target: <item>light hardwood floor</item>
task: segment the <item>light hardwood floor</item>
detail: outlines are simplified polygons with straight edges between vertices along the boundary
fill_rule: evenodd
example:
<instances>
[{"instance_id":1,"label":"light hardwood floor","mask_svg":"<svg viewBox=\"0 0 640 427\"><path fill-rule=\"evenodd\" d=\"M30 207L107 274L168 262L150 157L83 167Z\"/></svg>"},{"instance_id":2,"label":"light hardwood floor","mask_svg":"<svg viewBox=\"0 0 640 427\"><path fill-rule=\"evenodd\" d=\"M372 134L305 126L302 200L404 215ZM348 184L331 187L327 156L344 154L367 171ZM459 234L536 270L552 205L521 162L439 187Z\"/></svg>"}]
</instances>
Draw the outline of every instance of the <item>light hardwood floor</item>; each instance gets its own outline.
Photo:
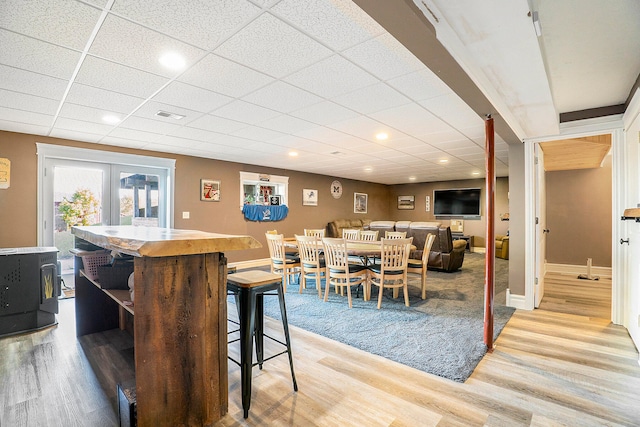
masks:
<instances>
[{"instance_id":1,"label":"light hardwood floor","mask_svg":"<svg viewBox=\"0 0 640 427\"><path fill-rule=\"evenodd\" d=\"M637 352L624 328L610 324L606 319L540 310L516 312L497 340L494 352L486 355L466 383L455 383L364 352L297 328L291 327L298 392L293 392L286 356L267 361L262 372L254 367L252 404L248 420L242 419L239 367L229 362L229 412L218 425L233 426L486 426L635 426L640 425L640 371ZM117 425L115 413L108 402L115 390L102 391L80 345L73 336L73 325L63 324L55 328L0 340L0 426L74 425L85 426ZM265 326L277 336L281 324L268 320ZM96 346L107 342L95 339ZM230 355L237 350L231 345Z\"/></svg>"},{"instance_id":2,"label":"light hardwood floor","mask_svg":"<svg viewBox=\"0 0 640 427\"><path fill-rule=\"evenodd\" d=\"M545 273L544 292L544 296L541 302L540 309L557 312L583 315L592 317L607 318L611 318L611 289L612 285L611 278L603 277L599 277L598 280L591 280L579 279L576 274Z\"/></svg>"}]
</instances>

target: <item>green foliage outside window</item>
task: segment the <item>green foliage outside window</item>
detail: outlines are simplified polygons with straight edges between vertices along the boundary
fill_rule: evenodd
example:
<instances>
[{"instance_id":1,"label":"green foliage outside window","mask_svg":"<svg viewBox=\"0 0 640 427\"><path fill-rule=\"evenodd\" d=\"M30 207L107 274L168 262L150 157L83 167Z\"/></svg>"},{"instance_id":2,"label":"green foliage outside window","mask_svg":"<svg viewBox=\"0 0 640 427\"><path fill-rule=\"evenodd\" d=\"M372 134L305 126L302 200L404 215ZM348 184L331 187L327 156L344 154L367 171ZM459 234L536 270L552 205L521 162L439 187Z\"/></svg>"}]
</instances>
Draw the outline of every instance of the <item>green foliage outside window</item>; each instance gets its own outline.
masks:
<instances>
[{"instance_id":1,"label":"green foliage outside window","mask_svg":"<svg viewBox=\"0 0 640 427\"><path fill-rule=\"evenodd\" d=\"M59 205L59 210L62 219L68 226L81 225L91 225L96 223L95 216L99 213L100 207L100 202L89 189L78 189L72 196L70 201L65 198L62 201Z\"/></svg>"}]
</instances>

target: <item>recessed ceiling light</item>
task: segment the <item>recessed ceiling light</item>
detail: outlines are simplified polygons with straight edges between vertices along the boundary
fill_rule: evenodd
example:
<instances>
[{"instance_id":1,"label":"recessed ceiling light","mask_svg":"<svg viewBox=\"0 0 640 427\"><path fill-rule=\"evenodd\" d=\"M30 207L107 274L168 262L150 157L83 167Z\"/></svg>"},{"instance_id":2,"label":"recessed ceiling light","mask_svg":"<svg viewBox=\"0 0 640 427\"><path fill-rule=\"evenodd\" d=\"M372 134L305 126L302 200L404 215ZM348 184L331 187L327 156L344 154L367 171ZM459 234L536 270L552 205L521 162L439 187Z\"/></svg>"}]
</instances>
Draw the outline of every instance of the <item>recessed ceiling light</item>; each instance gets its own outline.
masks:
<instances>
[{"instance_id":1,"label":"recessed ceiling light","mask_svg":"<svg viewBox=\"0 0 640 427\"><path fill-rule=\"evenodd\" d=\"M185 115L178 114L165 111L161 110L159 110L156 114L156 116L175 119L176 120L180 120L186 117Z\"/></svg>"},{"instance_id":2,"label":"recessed ceiling light","mask_svg":"<svg viewBox=\"0 0 640 427\"><path fill-rule=\"evenodd\" d=\"M292 151L288 153L290 155L288 156L294 157L298 156L298 153L294 151Z\"/></svg>"},{"instance_id":3,"label":"recessed ceiling light","mask_svg":"<svg viewBox=\"0 0 640 427\"><path fill-rule=\"evenodd\" d=\"M183 56L175 52L167 52L160 56L159 61L163 66L171 70L175 70L177 71L181 70L185 68L186 62Z\"/></svg>"},{"instance_id":4,"label":"recessed ceiling light","mask_svg":"<svg viewBox=\"0 0 640 427\"><path fill-rule=\"evenodd\" d=\"M120 118L114 115L109 114L104 116L103 116L102 120L107 123L112 124L116 124L120 122L121 120Z\"/></svg>"},{"instance_id":5,"label":"recessed ceiling light","mask_svg":"<svg viewBox=\"0 0 640 427\"><path fill-rule=\"evenodd\" d=\"M376 139L379 140L386 140L388 138L388 134L383 132L376 134Z\"/></svg>"},{"instance_id":6,"label":"recessed ceiling light","mask_svg":"<svg viewBox=\"0 0 640 427\"><path fill-rule=\"evenodd\" d=\"M365 172L369 172L373 171L373 168L369 166L365 167L364 170Z\"/></svg>"},{"instance_id":7,"label":"recessed ceiling light","mask_svg":"<svg viewBox=\"0 0 640 427\"><path fill-rule=\"evenodd\" d=\"M440 159L439 162L442 163L448 163L449 160L447 159Z\"/></svg>"},{"instance_id":8,"label":"recessed ceiling light","mask_svg":"<svg viewBox=\"0 0 640 427\"><path fill-rule=\"evenodd\" d=\"M471 175L480 175L480 172L476 171L471 173L473 174Z\"/></svg>"},{"instance_id":9,"label":"recessed ceiling light","mask_svg":"<svg viewBox=\"0 0 640 427\"><path fill-rule=\"evenodd\" d=\"M410 176L408 179L411 181L415 181L416 179L416 177L414 176Z\"/></svg>"}]
</instances>

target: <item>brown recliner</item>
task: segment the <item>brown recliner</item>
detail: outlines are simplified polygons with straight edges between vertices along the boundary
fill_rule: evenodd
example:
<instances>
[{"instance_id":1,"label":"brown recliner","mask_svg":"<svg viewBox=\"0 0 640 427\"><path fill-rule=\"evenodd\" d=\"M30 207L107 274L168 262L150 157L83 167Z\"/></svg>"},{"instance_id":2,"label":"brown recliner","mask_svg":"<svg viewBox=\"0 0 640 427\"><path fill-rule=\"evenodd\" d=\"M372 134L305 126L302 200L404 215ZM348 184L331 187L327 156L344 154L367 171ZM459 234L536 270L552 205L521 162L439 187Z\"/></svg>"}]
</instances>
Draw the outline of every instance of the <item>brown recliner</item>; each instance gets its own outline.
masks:
<instances>
[{"instance_id":1,"label":"brown recliner","mask_svg":"<svg viewBox=\"0 0 640 427\"><path fill-rule=\"evenodd\" d=\"M412 222L409 227L409 232L407 236L411 236L414 238L413 243L417 249L411 255L411 259L420 259L422 255L422 249L426 240L427 235L430 233L436 236L429 255L428 268L450 272L457 270L463 265L466 241L462 240L453 240L449 226L436 225L431 223Z\"/></svg>"},{"instance_id":2,"label":"brown recliner","mask_svg":"<svg viewBox=\"0 0 640 427\"><path fill-rule=\"evenodd\" d=\"M342 237L342 229L368 229L369 225L371 221L366 219L338 219L328 223L326 233L327 231L327 237Z\"/></svg>"}]
</instances>

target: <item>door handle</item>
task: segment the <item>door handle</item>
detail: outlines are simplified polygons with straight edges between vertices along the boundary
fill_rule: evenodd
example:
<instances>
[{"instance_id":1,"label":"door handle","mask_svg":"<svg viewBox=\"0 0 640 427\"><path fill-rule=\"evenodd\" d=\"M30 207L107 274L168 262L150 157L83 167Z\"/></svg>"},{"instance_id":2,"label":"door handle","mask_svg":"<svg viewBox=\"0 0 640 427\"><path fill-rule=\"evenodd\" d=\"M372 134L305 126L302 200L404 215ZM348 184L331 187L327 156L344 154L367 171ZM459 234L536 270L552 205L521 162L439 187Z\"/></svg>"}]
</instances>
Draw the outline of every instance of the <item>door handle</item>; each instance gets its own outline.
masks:
<instances>
[{"instance_id":1,"label":"door handle","mask_svg":"<svg viewBox=\"0 0 640 427\"><path fill-rule=\"evenodd\" d=\"M629 244L629 240L628 238L626 239L622 239L621 237L620 242L620 244L627 243L625 244Z\"/></svg>"},{"instance_id":2,"label":"door handle","mask_svg":"<svg viewBox=\"0 0 640 427\"><path fill-rule=\"evenodd\" d=\"M543 233L548 233L551 231L548 229L543 229Z\"/></svg>"}]
</instances>

